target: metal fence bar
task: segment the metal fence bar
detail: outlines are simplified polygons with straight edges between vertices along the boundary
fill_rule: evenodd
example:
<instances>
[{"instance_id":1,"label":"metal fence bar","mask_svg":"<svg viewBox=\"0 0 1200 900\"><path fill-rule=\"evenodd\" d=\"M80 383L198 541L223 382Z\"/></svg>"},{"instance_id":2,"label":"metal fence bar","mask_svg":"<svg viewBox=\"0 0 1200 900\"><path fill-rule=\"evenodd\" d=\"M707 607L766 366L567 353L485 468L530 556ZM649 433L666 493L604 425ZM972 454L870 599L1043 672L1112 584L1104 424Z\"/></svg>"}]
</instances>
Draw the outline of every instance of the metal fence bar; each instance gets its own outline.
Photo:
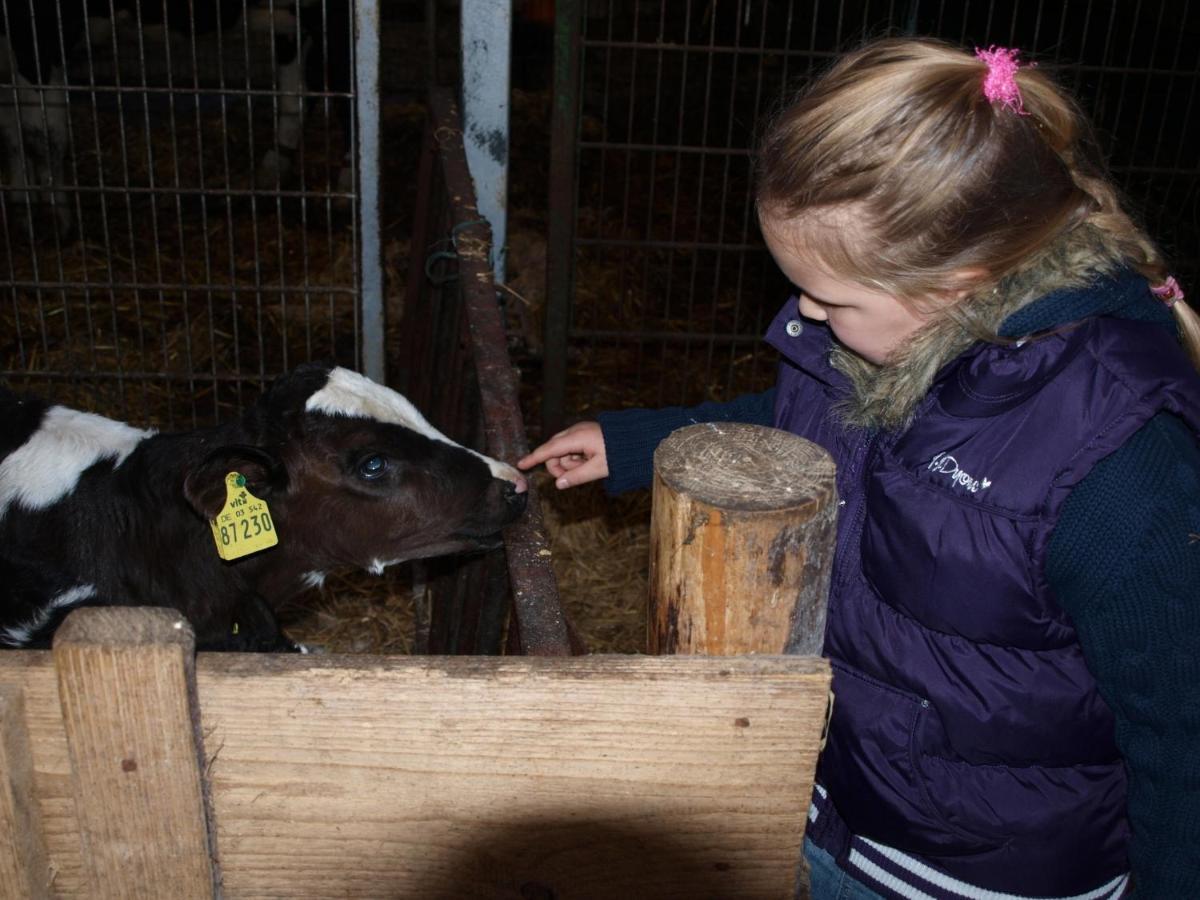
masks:
<instances>
[{"instance_id":1,"label":"metal fence bar","mask_svg":"<svg viewBox=\"0 0 1200 900\"><path fill-rule=\"evenodd\" d=\"M501 460L514 461L529 450L518 399L517 378L511 363L488 251L491 234L477 207L465 155L460 114L447 89L433 91L430 127L421 161L422 187L413 231L412 254L401 334L405 343L406 395L446 434ZM536 490L532 485L526 515L506 530L503 556L457 568L447 575L444 565L430 565L430 571L443 573L430 579L438 591L430 631L430 646L441 652L499 652L500 627L511 602L510 638L528 655L567 655L573 651L569 628L557 590ZM508 576L501 578L493 568L498 563Z\"/></svg>"},{"instance_id":2,"label":"metal fence bar","mask_svg":"<svg viewBox=\"0 0 1200 900\"><path fill-rule=\"evenodd\" d=\"M554 99L551 117L551 149L547 249L547 280L542 420L543 433L549 435L562 426L566 397L567 359L573 287L577 156L581 38L580 31L582 0L558 0L555 11L554 76Z\"/></svg>"},{"instance_id":3,"label":"metal fence bar","mask_svg":"<svg viewBox=\"0 0 1200 900\"><path fill-rule=\"evenodd\" d=\"M24 279L15 277L4 284L11 287L34 289L61 289L100 284L116 290L135 290L157 292L165 290L175 290L187 288L187 283L159 281L153 279L142 281L123 281L115 280L103 282L70 281L51 279ZM284 286L227 283L216 281L210 281L205 284L206 288L213 291L255 293L282 293L293 289ZM329 292L354 296L358 293L352 286L330 286L321 288L322 292Z\"/></svg>"},{"instance_id":4,"label":"metal fence bar","mask_svg":"<svg viewBox=\"0 0 1200 900\"><path fill-rule=\"evenodd\" d=\"M734 288L735 306L732 331L736 332L743 327L747 313L743 308L746 295L746 252L738 248L745 247L757 225L752 203L744 202L742 207L741 226L737 243L728 246L736 255L737 268ZM763 67L759 66L756 71L753 99L753 118L757 122L763 113L764 83ZM727 386L735 384L737 379L736 362L739 342L735 338L728 348L728 363L725 374L725 382ZM752 309L749 314L753 319L754 330L760 334L764 329L764 311L759 307ZM758 47L760 58L766 51L767 29L767 17L763 16L759 32ZM794 19L794 9L789 7L786 24L789 35Z\"/></svg>"},{"instance_id":5,"label":"metal fence bar","mask_svg":"<svg viewBox=\"0 0 1200 900\"><path fill-rule=\"evenodd\" d=\"M512 13L511 0L461 0L462 87L464 146L474 185L479 212L489 222L494 238L491 251L494 277L501 283L505 280L505 258L507 238L508 172L510 139L509 124Z\"/></svg>"},{"instance_id":6,"label":"metal fence bar","mask_svg":"<svg viewBox=\"0 0 1200 900\"><path fill-rule=\"evenodd\" d=\"M358 167L359 192L358 205L360 274L359 281L362 299L362 362L364 374L382 384L385 380L384 331L385 327L380 233L379 154L379 39L380 17L379 0L355 0L355 65L357 89Z\"/></svg>"}]
</instances>

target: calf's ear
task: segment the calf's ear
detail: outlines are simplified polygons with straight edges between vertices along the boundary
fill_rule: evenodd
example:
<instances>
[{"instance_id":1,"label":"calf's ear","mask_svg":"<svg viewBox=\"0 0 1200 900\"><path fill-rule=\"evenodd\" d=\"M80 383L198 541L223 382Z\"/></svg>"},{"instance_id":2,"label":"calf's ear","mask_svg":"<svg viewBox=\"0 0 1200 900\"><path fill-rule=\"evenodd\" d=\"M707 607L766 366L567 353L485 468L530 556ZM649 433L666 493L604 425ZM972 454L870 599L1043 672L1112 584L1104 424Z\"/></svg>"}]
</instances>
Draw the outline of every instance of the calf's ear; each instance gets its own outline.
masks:
<instances>
[{"instance_id":1,"label":"calf's ear","mask_svg":"<svg viewBox=\"0 0 1200 900\"><path fill-rule=\"evenodd\" d=\"M288 485L287 470L280 458L267 450L250 445L233 444L215 448L198 464L187 471L184 481L184 495L192 507L206 520L214 519L226 503L225 477L231 472L238 472L246 478L246 486L252 494L263 499L283 493Z\"/></svg>"}]
</instances>

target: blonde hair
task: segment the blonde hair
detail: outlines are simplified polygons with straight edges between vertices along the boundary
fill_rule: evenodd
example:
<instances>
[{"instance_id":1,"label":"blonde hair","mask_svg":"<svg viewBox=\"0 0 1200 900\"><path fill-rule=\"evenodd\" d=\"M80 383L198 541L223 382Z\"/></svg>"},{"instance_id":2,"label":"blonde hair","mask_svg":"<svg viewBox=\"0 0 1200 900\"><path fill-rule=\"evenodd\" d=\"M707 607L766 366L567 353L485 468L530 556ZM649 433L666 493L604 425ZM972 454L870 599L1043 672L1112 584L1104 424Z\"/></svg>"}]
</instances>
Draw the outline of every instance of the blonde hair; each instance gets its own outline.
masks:
<instances>
[{"instance_id":1,"label":"blonde hair","mask_svg":"<svg viewBox=\"0 0 1200 900\"><path fill-rule=\"evenodd\" d=\"M825 213L853 216L853 226L804 229L805 245L836 273L915 303L946 292L949 278L975 272L972 290L981 290L1026 267L1057 238L1085 223L1100 232L1117 257L1158 285L1169 274L1160 251L1125 212L1084 112L1040 66L1022 65L1016 75L1025 114L985 98L982 88L987 64L966 51L935 40L887 38L848 53L782 108L769 122L758 149L756 168L758 214L788 221L818 220ZM1200 369L1200 316L1180 301L1172 307L1189 353Z\"/></svg>"}]
</instances>

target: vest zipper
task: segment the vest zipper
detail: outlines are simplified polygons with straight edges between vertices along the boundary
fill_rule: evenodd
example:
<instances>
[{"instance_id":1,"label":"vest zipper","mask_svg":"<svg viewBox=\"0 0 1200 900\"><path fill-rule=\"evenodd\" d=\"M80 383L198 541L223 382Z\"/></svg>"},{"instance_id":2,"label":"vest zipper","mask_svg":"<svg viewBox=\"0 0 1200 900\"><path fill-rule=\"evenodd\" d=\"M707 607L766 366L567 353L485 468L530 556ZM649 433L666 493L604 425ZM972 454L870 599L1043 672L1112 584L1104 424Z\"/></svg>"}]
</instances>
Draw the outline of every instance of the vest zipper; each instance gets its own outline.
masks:
<instances>
[{"instance_id":1,"label":"vest zipper","mask_svg":"<svg viewBox=\"0 0 1200 900\"><path fill-rule=\"evenodd\" d=\"M848 526L841 530L837 556L841 564L837 580L838 593L846 588L856 568L861 569L861 553L856 554L857 565L848 564L847 554L860 543L865 524L866 503L866 475L869 470L868 463L878 443L878 432L869 432L856 448L851 459L851 466L847 474L846 484L854 484L858 482L852 508L847 500L848 507L853 517Z\"/></svg>"}]
</instances>

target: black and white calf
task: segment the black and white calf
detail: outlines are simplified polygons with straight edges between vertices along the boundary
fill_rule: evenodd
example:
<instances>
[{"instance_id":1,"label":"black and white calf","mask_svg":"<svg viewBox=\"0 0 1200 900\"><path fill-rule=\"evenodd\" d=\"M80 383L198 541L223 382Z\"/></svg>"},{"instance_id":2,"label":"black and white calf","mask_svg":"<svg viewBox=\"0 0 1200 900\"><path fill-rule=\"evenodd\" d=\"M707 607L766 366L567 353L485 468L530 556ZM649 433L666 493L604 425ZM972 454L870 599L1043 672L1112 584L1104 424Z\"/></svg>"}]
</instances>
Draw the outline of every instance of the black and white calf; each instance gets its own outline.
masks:
<instances>
[{"instance_id":1,"label":"black and white calf","mask_svg":"<svg viewBox=\"0 0 1200 900\"><path fill-rule=\"evenodd\" d=\"M335 567L358 567L377 573L400 561L497 547L500 530L522 514L527 482L513 467L457 445L434 429L403 396L348 370L308 364L277 380L239 421L188 433L162 434L0 390L0 647L44 647L68 610L81 605L151 605L176 607L191 623L203 649L292 649L274 619L278 604L322 580ZM250 492L267 503L278 545L227 563L220 558L209 523L225 507L227 474L242 473Z\"/></svg>"},{"instance_id":2,"label":"black and white calf","mask_svg":"<svg viewBox=\"0 0 1200 900\"><path fill-rule=\"evenodd\" d=\"M143 30L160 29L171 35L204 35L244 26L251 33L270 33L277 91L275 144L264 153L256 171L256 185L268 189L288 182L303 133L305 93L336 94L328 101L345 143L347 159L339 170L337 190L348 192L353 188L350 164L352 117L349 98L352 76L350 0L61 0L0 0L0 48L7 52L8 87L0 87L0 130L5 148L9 187L13 200L27 202L30 188L44 194L53 204L60 232L68 232L74 220L64 190L64 161L70 147L65 71L71 58L86 40L98 47L113 47L113 29L128 22Z\"/></svg>"}]
</instances>

